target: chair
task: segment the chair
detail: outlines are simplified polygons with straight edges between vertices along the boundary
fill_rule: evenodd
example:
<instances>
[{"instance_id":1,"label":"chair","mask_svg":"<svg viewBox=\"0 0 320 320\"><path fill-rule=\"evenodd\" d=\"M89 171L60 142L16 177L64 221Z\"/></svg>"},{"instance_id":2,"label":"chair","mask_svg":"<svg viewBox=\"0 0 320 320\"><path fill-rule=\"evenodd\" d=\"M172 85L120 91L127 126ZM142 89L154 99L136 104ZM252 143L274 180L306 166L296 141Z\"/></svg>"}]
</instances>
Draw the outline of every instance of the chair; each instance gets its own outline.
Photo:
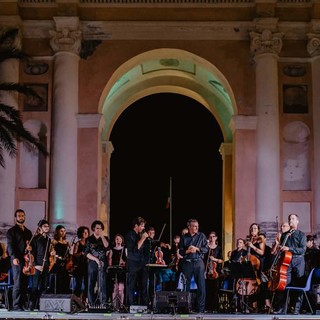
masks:
<instances>
[{"instance_id":1,"label":"chair","mask_svg":"<svg viewBox=\"0 0 320 320\"><path fill-rule=\"evenodd\" d=\"M8 273L8 277L7 277L6 281L2 282L0 282L0 290L2 290L4 291L5 305L6 309L9 310L11 310L10 309L9 290L13 287L13 284L11 280L12 278L12 269L9 269Z\"/></svg>"},{"instance_id":2,"label":"chair","mask_svg":"<svg viewBox=\"0 0 320 320\"><path fill-rule=\"evenodd\" d=\"M302 291L306 299L310 310L313 315L314 312L307 294L311 289L311 286L312 278L315 268L313 268L308 276L305 287L289 286L286 287L287 292L286 299L285 308L284 313L286 314L287 313L287 309L290 291Z\"/></svg>"}]
</instances>

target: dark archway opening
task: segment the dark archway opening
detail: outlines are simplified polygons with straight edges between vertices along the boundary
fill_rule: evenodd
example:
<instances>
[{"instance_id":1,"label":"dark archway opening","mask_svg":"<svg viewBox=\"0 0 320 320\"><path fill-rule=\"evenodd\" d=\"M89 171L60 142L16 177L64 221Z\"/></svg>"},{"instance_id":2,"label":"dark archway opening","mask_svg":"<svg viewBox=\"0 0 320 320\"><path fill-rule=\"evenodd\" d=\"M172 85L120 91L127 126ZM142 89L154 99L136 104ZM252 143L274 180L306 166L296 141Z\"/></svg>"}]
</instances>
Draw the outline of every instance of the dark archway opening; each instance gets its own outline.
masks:
<instances>
[{"instance_id":1,"label":"dark archway opening","mask_svg":"<svg viewBox=\"0 0 320 320\"><path fill-rule=\"evenodd\" d=\"M221 236L222 206L222 161L219 148L224 139L219 125L213 115L202 105L196 101L183 95L167 93L149 95L139 100L127 108L121 115L113 128L110 138L114 148L111 158L110 203L110 235L112 239L116 233L125 234L131 227L131 222L134 216L141 216L145 218L148 226L155 226L157 238L165 222L166 226L161 241L170 242L170 210L166 208L169 191L170 175L172 179L172 235L179 234L189 218L195 218L199 220L200 230L206 234L214 230Z\"/></svg>"}]
</instances>

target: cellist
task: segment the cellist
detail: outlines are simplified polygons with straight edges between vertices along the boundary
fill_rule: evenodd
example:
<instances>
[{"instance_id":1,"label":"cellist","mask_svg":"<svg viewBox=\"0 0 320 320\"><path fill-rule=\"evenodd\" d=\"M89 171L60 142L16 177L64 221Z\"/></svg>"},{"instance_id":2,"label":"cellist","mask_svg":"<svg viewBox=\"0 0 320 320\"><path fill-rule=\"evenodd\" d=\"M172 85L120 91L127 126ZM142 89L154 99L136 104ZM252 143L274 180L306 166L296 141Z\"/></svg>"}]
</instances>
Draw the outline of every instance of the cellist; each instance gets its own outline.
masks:
<instances>
[{"instance_id":1,"label":"cellist","mask_svg":"<svg viewBox=\"0 0 320 320\"><path fill-rule=\"evenodd\" d=\"M280 241L281 245L285 239L287 239L284 245L279 249L283 252L291 252L292 256L291 261L288 267L287 271L286 284L289 285L293 284L298 285L302 285L302 282L305 270L305 259L306 245L307 241L306 236L301 230L298 230L299 218L298 214L294 213L290 213L288 217L288 222L291 229L282 235ZM278 292L279 296L279 309L273 313L275 314L283 314L285 310L286 292L282 291ZM301 291L296 297L293 314L297 315L300 314L300 309L302 304L303 298L303 294Z\"/></svg>"}]
</instances>

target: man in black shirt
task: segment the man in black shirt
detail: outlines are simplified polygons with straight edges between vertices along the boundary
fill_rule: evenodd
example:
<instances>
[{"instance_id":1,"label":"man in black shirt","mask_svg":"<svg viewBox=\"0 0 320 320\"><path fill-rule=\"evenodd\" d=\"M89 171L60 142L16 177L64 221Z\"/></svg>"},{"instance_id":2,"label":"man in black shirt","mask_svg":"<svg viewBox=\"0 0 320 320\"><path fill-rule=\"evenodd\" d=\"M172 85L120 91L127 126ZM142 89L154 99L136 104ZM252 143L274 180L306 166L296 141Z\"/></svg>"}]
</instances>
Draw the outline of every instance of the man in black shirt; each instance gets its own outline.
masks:
<instances>
[{"instance_id":1,"label":"man in black shirt","mask_svg":"<svg viewBox=\"0 0 320 320\"><path fill-rule=\"evenodd\" d=\"M136 304L135 297L135 290L139 287L139 292L140 304L144 305L148 305L148 268L146 265L148 264L150 255L150 242L148 237L148 233L145 231L145 227L146 221L141 217L135 217L132 222L132 229L127 233L125 237L125 241L127 248L127 261L126 265L127 273L127 284L126 288L127 304L128 308L132 305Z\"/></svg>"},{"instance_id":2,"label":"man in black shirt","mask_svg":"<svg viewBox=\"0 0 320 320\"><path fill-rule=\"evenodd\" d=\"M102 222L97 220L92 223L91 228L93 234L87 238L85 248L85 255L88 259L88 299L89 305L94 306L98 300L101 305L106 305L107 301L107 281L106 276L108 264L107 256L109 251L109 238L103 235L104 226ZM95 295L94 290L97 283L98 285L98 289L97 296Z\"/></svg>"},{"instance_id":3,"label":"man in black shirt","mask_svg":"<svg viewBox=\"0 0 320 320\"><path fill-rule=\"evenodd\" d=\"M48 220L40 220L38 224L38 234L31 240L30 244L32 248L32 254L34 259L34 263L35 273L32 277L32 287L30 296L29 309L31 312L35 309L39 309L39 300L42 292L46 289L47 285L49 265L50 247L51 240L48 235L50 229Z\"/></svg>"},{"instance_id":4,"label":"man in black shirt","mask_svg":"<svg viewBox=\"0 0 320 320\"><path fill-rule=\"evenodd\" d=\"M15 216L16 224L8 230L6 235L7 239L7 247L8 255L10 256L11 266L13 274L13 283L14 281L12 298L13 300L13 310L18 311L24 311L24 308L27 301L27 284L28 277L22 271L25 263L24 256L26 252L26 248L31 250L30 246L27 247L28 243L32 237L32 233L29 229L24 226L25 218L25 212L21 209L17 209L15 212Z\"/></svg>"},{"instance_id":5,"label":"man in black shirt","mask_svg":"<svg viewBox=\"0 0 320 320\"><path fill-rule=\"evenodd\" d=\"M304 257L306 250L306 235L301 231L297 229L299 222L299 218L297 214L293 213L288 216L288 221L290 226L290 230L281 235L280 243L284 243L284 245L279 249L282 251L288 251L292 253L292 258L289 266L287 270L287 285L301 285L305 271L305 257ZM297 297L294 308L294 314L297 315L299 314L303 299L303 292L297 294ZM284 312L285 307L286 293L280 297L279 310L274 313L279 314ZM285 242L285 238L288 240Z\"/></svg>"},{"instance_id":6,"label":"man in black shirt","mask_svg":"<svg viewBox=\"0 0 320 320\"><path fill-rule=\"evenodd\" d=\"M189 219L187 223L188 233L184 234L181 238L179 246L179 254L183 257L182 264L182 272L186 279L186 291L190 291L190 287L192 276L194 276L197 287L197 311L201 313L205 312L206 291L205 282L205 265L203 260L204 256L208 251L208 243L207 238L203 232L199 232L199 222L195 219Z\"/></svg>"}]
</instances>

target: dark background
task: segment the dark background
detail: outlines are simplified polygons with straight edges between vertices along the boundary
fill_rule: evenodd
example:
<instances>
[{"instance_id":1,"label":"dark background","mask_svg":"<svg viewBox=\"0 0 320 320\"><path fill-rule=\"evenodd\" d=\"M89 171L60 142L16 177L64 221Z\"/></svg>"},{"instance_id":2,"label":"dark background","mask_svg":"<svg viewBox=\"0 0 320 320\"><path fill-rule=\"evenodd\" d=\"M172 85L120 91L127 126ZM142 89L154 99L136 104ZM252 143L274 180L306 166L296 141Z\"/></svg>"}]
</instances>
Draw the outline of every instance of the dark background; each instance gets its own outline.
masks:
<instances>
[{"instance_id":1,"label":"dark background","mask_svg":"<svg viewBox=\"0 0 320 320\"><path fill-rule=\"evenodd\" d=\"M206 234L214 229L221 237L222 195L222 160L219 149L223 139L221 130L213 115L202 105L190 98L181 95L168 93L161 93L148 96L134 103L123 112L115 124L110 137L114 150L111 156L110 201L110 223L111 239L117 233L125 234L131 227L131 221L136 216L142 216L147 222L147 226L154 226L156 230L156 238L158 238L164 224L166 224L161 240L170 242L170 227L169 223L170 211L166 206L170 188L170 177L172 177L172 235L179 234L189 218L197 218L200 225L200 230Z\"/></svg>"}]
</instances>

